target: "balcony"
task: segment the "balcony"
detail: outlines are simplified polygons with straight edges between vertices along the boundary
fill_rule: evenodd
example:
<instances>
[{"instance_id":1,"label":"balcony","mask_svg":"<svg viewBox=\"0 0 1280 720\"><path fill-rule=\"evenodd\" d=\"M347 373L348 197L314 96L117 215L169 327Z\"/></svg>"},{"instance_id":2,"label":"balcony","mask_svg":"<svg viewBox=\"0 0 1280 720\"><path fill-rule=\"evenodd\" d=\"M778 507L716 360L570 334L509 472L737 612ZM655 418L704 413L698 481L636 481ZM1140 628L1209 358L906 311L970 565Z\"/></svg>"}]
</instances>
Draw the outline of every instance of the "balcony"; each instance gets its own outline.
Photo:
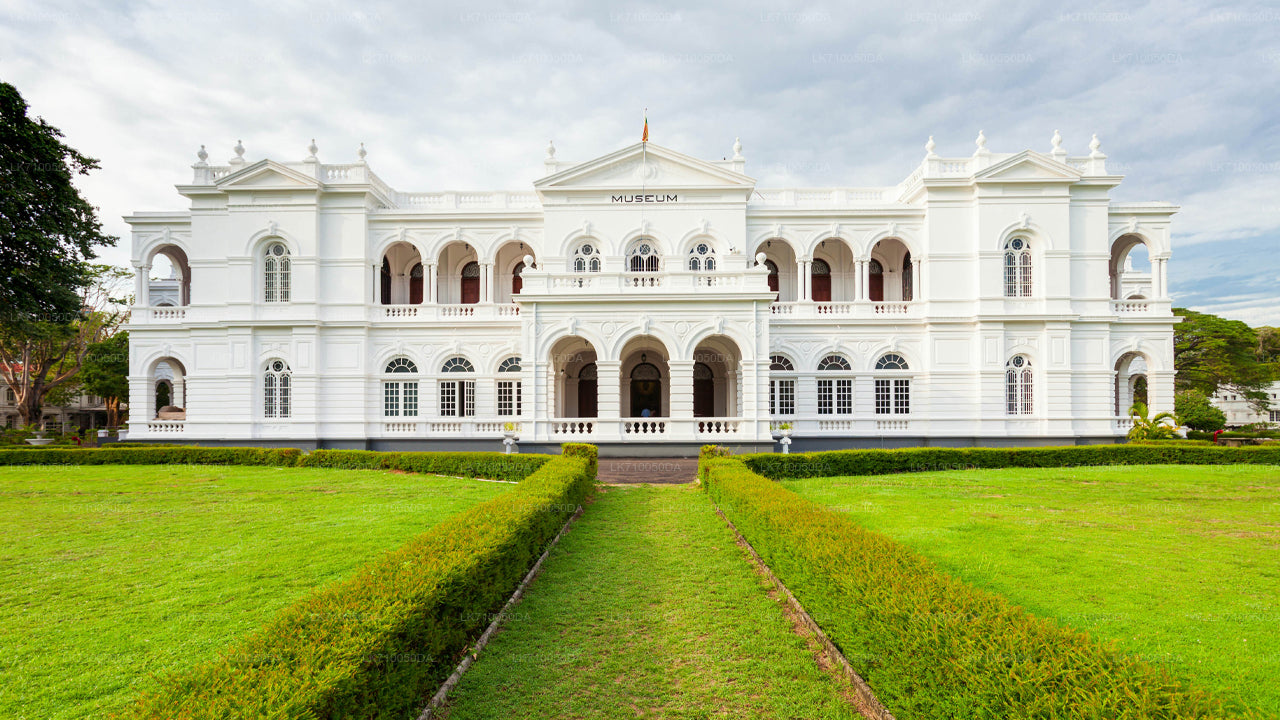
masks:
<instances>
[{"instance_id":1,"label":"balcony","mask_svg":"<svg viewBox=\"0 0 1280 720\"><path fill-rule=\"evenodd\" d=\"M867 301L845 302L801 302L775 302L771 304L770 311L775 320L803 320L841 317L856 318L914 318L923 316L923 304L916 301L897 301L877 302Z\"/></svg>"},{"instance_id":2,"label":"balcony","mask_svg":"<svg viewBox=\"0 0 1280 720\"><path fill-rule=\"evenodd\" d=\"M1111 313L1123 318L1138 317L1169 317L1172 313L1171 300L1165 299L1128 299L1124 300L1110 300Z\"/></svg>"},{"instance_id":3,"label":"balcony","mask_svg":"<svg viewBox=\"0 0 1280 720\"><path fill-rule=\"evenodd\" d=\"M518 320L520 312L519 306L514 304L496 304L492 303L478 304L436 304L428 303L415 305L375 305L370 307L368 319L372 322L426 322L511 321Z\"/></svg>"},{"instance_id":4,"label":"balcony","mask_svg":"<svg viewBox=\"0 0 1280 720\"><path fill-rule=\"evenodd\" d=\"M765 269L750 268L741 270L693 271L682 270L651 272L588 272L580 273L524 271L521 297L534 299L541 296L554 295L607 296L644 293L648 295L726 293L746 293L769 295Z\"/></svg>"}]
</instances>

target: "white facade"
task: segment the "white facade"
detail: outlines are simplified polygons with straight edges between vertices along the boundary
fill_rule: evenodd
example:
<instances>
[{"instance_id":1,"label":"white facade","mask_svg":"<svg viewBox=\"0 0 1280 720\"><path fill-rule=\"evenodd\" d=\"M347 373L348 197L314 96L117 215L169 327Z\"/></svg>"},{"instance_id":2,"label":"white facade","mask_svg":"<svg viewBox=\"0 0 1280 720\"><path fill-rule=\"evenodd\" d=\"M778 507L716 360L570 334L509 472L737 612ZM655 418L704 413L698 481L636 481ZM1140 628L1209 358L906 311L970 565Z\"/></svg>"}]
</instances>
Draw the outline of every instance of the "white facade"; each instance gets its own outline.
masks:
<instances>
[{"instance_id":1,"label":"white facade","mask_svg":"<svg viewBox=\"0 0 1280 720\"><path fill-rule=\"evenodd\" d=\"M522 443L771 444L771 423L791 422L797 447L915 444L1107 442L1123 436L1132 374L1145 374L1154 410L1173 409L1172 316L1167 285L1172 204L1114 202L1108 196L1122 177L1108 174L1095 139L1087 156L1068 157L1055 133L1052 152L993 153L981 135L972 157L939 157L930 142L923 162L895 187L757 188L736 142L731 160L707 162L646 142L585 162L563 162L548 147L545 174L530 191L403 193L389 188L364 163L326 165L312 152L303 162L245 161L241 146L229 166L209 166L202 148L192 184L179 186L189 210L131 215L137 299L131 321L131 397L155 398L159 367L186 419L157 419L156 408L135 401L130 437L353 447L435 447L475 438L496 449L504 422L517 422ZM146 280L157 253L171 259L181 286L157 308ZM1145 244L1152 266L1140 299L1124 276L1128 251Z\"/></svg>"},{"instance_id":2,"label":"white facade","mask_svg":"<svg viewBox=\"0 0 1280 720\"><path fill-rule=\"evenodd\" d=\"M1238 428L1243 426L1263 423L1276 427L1280 425L1280 381L1270 385L1266 390L1271 409L1264 412L1257 411L1244 396L1221 388L1210 397L1210 402L1226 414L1226 424L1228 428Z\"/></svg>"}]
</instances>

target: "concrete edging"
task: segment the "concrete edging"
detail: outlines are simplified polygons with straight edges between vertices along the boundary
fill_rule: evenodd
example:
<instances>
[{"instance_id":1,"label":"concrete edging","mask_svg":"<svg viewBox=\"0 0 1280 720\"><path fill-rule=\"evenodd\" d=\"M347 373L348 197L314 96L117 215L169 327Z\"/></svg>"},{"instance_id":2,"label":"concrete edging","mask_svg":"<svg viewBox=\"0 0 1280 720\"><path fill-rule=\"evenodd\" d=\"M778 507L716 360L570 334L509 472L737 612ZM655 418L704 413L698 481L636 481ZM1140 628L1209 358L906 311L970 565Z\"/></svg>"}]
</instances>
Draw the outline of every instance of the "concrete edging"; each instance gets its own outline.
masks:
<instances>
[{"instance_id":1,"label":"concrete edging","mask_svg":"<svg viewBox=\"0 0 1280 720\"><path fill-rule=\"evenodd\" d=\"M763 573L786 598L790 606L814 635L830 657L842 668L844 674L851 682L859 702L858 711L872 720L896 720L883 704L878 700L868 684L852 667L843 654L806 611L803 606L779 578L775 575L755 549L717 505L713 503L717 514L724 520L736 539L748 552L755 564Z\"/></svg>"},{"instance_id":2,"label":"concrete edging","mask_svg":"<svg viewBox=\"0 0 1280 720\"><path fill-rule=\"evenodd\" d=\"M506 618L508 610L519 600L531 582L536 577L549 554L569 528L572 522L583 514L584 508L579 505L547 547L485 631L465 655L452 674L446 679L416 720L431 720L447 698L449 691L453 689L476 659L498 628Z\"/></svg>"}]
</instances>

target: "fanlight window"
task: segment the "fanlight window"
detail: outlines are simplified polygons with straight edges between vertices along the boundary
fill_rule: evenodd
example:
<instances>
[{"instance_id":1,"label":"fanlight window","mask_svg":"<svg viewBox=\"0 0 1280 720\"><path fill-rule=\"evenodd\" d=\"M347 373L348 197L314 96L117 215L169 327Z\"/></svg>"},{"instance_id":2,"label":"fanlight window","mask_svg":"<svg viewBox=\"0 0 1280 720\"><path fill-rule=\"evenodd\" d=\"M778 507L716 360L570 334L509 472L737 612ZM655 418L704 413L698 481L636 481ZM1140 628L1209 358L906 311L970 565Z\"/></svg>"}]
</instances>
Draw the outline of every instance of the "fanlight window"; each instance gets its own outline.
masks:
<instances>
[{"instance_id":1,"label":"fanlight window","mask_svg":"<svg viewBox=\"0 0 1280 720\"><path fill-rule=\"evenodd\" d=\"M709 366L703 363L695 363L693 367L693 380L712 380L714 376L713 372Z\"/></svg>"},{"instance_id":2,"label":"fanlight window","mask_svg":"<svg viewBox=\"0 0 1280 720\"><path fill-rule=\"evenodd\" d=\"M575 272L601 272L601 259L597 248L589 242L580 246L576 251L573 266Z\"/></svg>"},{"instance_id":3,"label":"fanlight window","mask_svg":"<svg viewBox=\"0 0 1280 720\"><path fill-rule=\"evenodd\" d=\"M1007 413L1013 415L1028 415L1033 413L1033 376L1030 359L1020 355L1010 359L1006 365L1006 403Z\"/></svg>"},{"instance_id":4,"label":"fanlight window","mask_svg":"<svg viewBox=\"0 0 1280 720\"><path fill-rule=\"evenodd\" d=\"M818 371L851 371L852 367L848 360L842 356L833 354L823 358L818 365Z\"/></svg>"},{"instance_id":5,"label":"fanlight window","mask_svg":"<svg viewBox=\"0 0 1280 720\"><path fill-rule=\"evenodd\" d=\"M460 357L454 357L446 361L443 365L441 371L443 373L470 373L474 372L474 367L466 358Z\"/></svg>"},{"instance_id":6,"label":"fanlight window","mask_svg":"<svg viewBox=\"0 0 1280 720\"><path fill-rule=\"evenodd\" d=\"M281 360L274 360L268 363L264 378L264 418L288 418L291 414L291 372L289 366Z\"/></svg>"},{"instance_id":7,"label":"fanlight window","mask_svg":"<svg viewBox=\"0 0 1280 720\"><path fill-rule=\"evenodd\" d=\"M1014 237L1006 242L1004 257L1004 280L1006 297L1030 297L1032 293L1032 258L1030 242L1023 237Z\"/></svg>"},{"instance_id":8,"label":"fanlight window","mask_svg":"<svg viewBox=\"0 0 1280 720\"><path fill-rule=\"evenodd\" d=\"M642 239L634 244L628 255L628 269L632 272L656 272L659 268L659 257L657 249L650 240Z\"/></svg>"},{"instance_id":9,"label":"fanlight window","mask_svg":"<svg viewBox=\"0 0 1280 720\"><path fill-rule=\"evenodd\" d=\"M463 266L461 273L461 277L466 278L480 278L480 267L478 263L474 261L472 261Z\"/></svg>"},{"instance_id":10,"label":"fanlight window","mask_svg":"<svg viewBox=\"0 0 1280 720\"><path fill-rule=\"evenodd\" d=\"M875 368L877 370L909 370L907 361L900 355L893 353L888 353L881 357L877 362Z\"/></svg>"},{"instance_id":11,"label":"fanlight window","mask_svg":"<svg viewBox=\"0 0 1280 720\"><path fill-rule=\"evenodd\" d=\"M690 270L695 271L705 270L712 271L716 269L715 251L706 243L698 243L695 247L690 250L688 265Z\"/></svg>"},{"instance_id":12,"label":"fanlight window","mask_svg":"<svg viewBox=\"0 0 1280 720\"><path fill-rule=\"evenodd\" d=\"M266 247L264 253L264 301L269 302L288 302L290 298L291 282L290 258L288 250L283 243L273 242Z\"/></svg>"},{"instance_id":13,"label":"fanlight window","mask_svg":"<svg viewBox=\"0 0 1280 720\"><path fill-rule=\"evenodd\" d=\"M498 372L522 372L521 359L522 358L513 356L502 361L498 368Z\"/></svg>"},{"instance_id":14,"label":"fanlight window","mask_svg":"<svg viewBox=\"0 0 1280 720\"><path fill-rule=\"evenodd\" d=\"M770 358L770 370L775 371L794 372L795 368L792 362L786 357L782 355L772 355Z\"/></svg>"},{"instance_id":15,"label":"fanlight window","mask_svg":"<svg viewBox=\"0 0 1280 720\"><path fill-rule=\"evenodd\" d=\"M831 273L830 265L824 260L819 259L815 259L812 261L811 272L814 275L830 275Z\"/></svg>"},{"instance_id":16,"label":"fanlight window","mask_svg":"<svg viewBox=\"0 0 1280 720\"><path fill-rule=\"evenodd\" d=\"M417 373L419 368L410 360L406 358L400 357L394 359L389 362L385 369L385 373Z\"/></svg>"}]
</instances>

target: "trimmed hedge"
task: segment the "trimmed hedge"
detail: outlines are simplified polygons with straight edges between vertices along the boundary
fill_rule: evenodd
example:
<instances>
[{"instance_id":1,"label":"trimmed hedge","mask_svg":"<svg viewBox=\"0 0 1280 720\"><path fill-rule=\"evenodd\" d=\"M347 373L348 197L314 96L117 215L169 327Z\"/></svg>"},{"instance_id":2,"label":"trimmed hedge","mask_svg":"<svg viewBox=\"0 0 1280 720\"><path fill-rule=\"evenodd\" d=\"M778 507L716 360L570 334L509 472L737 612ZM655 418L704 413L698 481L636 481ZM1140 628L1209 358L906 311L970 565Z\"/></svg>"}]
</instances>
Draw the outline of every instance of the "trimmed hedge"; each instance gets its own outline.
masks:
<instances>
[{"instance_id":1,"label":"trimmed hedge","mask_svg":"<svg viewBox=\"0 0 1280 720\"><path fill-rule=\"evenodd\" d=\"M861 528L844 516L810 501L753 472L737 459L702 457L699 472L710 495L872 687L878 698L899 720L951 718L1106 718L1110 720L1148 718L1252 717L1248 711L1212 697L1160 668L1130 657L1075 630L1030 615L1000 595L973 588L938 571L929 561L882 535Z\"/></svg>"},{"instance_id":2,"label":"trimmed hedge","mask_svg":"<svg viewBox=\"0 0 1280 720\"><path fill-rule=\"evenodd\" d=\"M576 443L564 443L561 447L563 456L580 457L586 459L588 463L588 471L594 479L598 473L598 447L590 444Z\"/></svg>"},{"instance_id":3,"label":"trimmed hedge","mask_svg":"<svg viewBox=\"0 0 1280 720\"><path fill-rule=\"evenodd\" d=\"M550 460L552 456L528 454L506 454L494 452L387 452L356 450L317 450L300 458L298 465L304 467L359 469L386 469L428 474L435 474L460 477L518 481L529 476Z\"/></svg>"},{"instance_id":4,"label":"trimmed hedge","mask_svg":"<svg viewBox=\"0 0 1280 720\"><path fill-rule=\"evenodd\" d=\"M263 628L221 653L218 659L161 680L161 689L140 699L131 714L135 717L172 719L277 717L282 718L415 717L471 640L483 630L572 512L587 498L595 483L589 460L575 451L548 461L508 492L455 516L363 568L353 578L321 590L290 607Z\"/></svg>"},{"instance_id":5,"label":"trimmed hedge","mask_svg":"<svg viewBox=\"0 0 1280 720\"><path fill-rule=\"evenodd\" d=\"M1280 447L1245 447L1235 448L1179 444L1142 445L1137 444L1022 448L914 448L891 450L849 450L794 454L763 453L739 456L751 470L771 479L848 476L972 469L1159 464L1280 464Z\"/></svg>"},{"instance_id":6,"label":"trimmed hedge","mask_svg":"<svg viewBox=\"0 0 1280 720\"><path fill-rule=\"evenodd\" d=\"M302 452L295 448L281 448L161 446L147 447L84 449L78 448L0 449L0 465L106 465L110 464L133 465L185 464L216 465L295 466Z\"/></svg>"}]
</instances>

